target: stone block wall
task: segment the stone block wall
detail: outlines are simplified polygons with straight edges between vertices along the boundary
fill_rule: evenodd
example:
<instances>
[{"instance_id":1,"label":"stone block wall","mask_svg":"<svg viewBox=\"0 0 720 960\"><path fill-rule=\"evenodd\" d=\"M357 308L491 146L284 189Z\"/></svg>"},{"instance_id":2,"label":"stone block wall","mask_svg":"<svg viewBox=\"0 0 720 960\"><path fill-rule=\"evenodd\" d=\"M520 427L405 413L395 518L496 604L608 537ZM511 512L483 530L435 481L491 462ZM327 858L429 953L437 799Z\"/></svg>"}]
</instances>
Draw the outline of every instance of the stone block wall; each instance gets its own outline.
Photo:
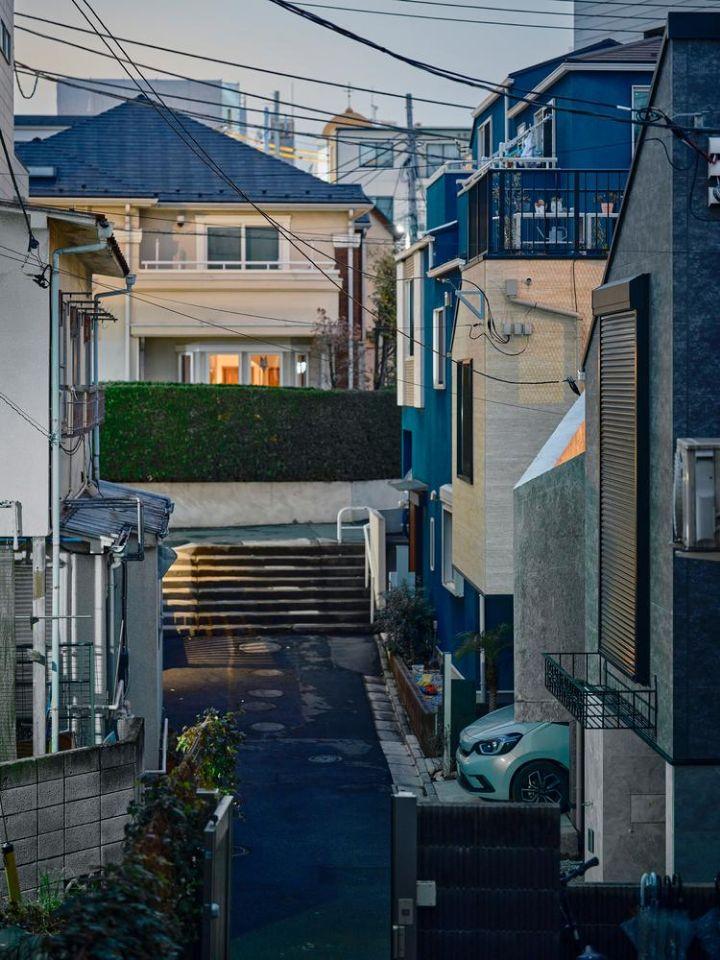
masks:
<instances>
[{"instance_id":1,"label":"stone block wall","mask_svg":"<svg viewBox=\"0 0 720 960\"><path fill-rule=\"evenodd\" d=\"M143 741L143 725L141 720L131 720L125 738L118 743L73 750L0 764L0 798L3 816L0 828L2 839L13 843L23 893L33 894L43 876L66 881L92 872L120 857L129 803L137 797L142 769ZM4 875L0 875L0 897L6 894Z\"/></svg>"}]
</instances>

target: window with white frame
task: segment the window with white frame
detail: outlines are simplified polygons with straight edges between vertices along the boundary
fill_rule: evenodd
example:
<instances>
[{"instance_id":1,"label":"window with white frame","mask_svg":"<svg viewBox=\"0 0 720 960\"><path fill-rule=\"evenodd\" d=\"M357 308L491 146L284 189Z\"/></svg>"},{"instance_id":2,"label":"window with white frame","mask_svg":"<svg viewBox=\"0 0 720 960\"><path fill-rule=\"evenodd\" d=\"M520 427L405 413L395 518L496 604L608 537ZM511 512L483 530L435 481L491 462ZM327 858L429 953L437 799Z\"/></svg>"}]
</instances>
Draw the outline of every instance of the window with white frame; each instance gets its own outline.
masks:
<instances>
[{"instance_id":1,"label":"window with white frame","mask_svg":"<svg viewBox=\"0 0 720 960\"><path fill-rule=\"evenodd\" d=\"M426 141L424 145L425 160L424 169L424 176L429 177L440 167L447 162L453 160L461 159L463 155L463 148L459 142L455 141L444 142L430 141Z\"/></svg>"},{"instance_id":2,"label":"window with white frame","mask_svg":"<svg viewBox=\"0 0 720 960\"><path fill-rule=\"evenodd\" d=\"M393 154L394 146L392 141L386 140L377 140L365 144L361 144L359 150L359 163L361 167L384 168L388 168L393 166L394 159Z\"/></svg>"},{"instance_id":3,"label":"window with white frame","mask_svg":"<svg viewBox=\"0 0 720 960\"><path fill-rule=\"evenodd\" d=\"M452 511L443 504L442 509L441 552L441 574L443 584L450 589L454 589L455 581L452 561L453 549L453 538Z\"/></svg>"},{"instance_id":4,"label":"window with white frame","mask_svg":"<svg viewBox=\"0 0 720 960\"><path fill-rule=\"evenodd\" d=\"M632 115L634 120L638 120L638 112L648 106L651 89L649 85L632 85ZM641 124L634 123L632 127L632 145L634 153L639 135L642 128Z\"/></svg>"},{"instance_id":5,"label":"window with white frame","mask_svg":"<svg viewBox=\"0 0 720 960\"><path fill-rule=\"evenodd\" d=\"M445 306L433 309L433 335L432 339L433 385L434 389L445 389L446 350L445 341L446 337L445 322L446 309Z\"/></svg>"},{"instance_id":6,"label":"window with white frame","mask_svg":"<svg viewBox=\"0 0 720 960\"><path fill-rule=\"evenodd\" d=\"M0 19L0 51L8 63L11 63L12 59L12 37L9 29L4 21Z\"/></svg>"},{"instance_id":7,"label":"window with white frame","mask_svg":"<svg viewBox=\"0 0 720 960\"><path fill-rule=\"evenodd\" d=\"M479 126L477 136L477 145L478 161L488 160L492 155L493 151L492 146L492 119L489 119Z\"/></svg>"},{"instance_id":8,"label":"window with white frame","mask_svg":"<svg viewBox=\"0 0 720 960\"><path fill-rule=\"evenodd\" d=\"M243 225L239 226L213 225L207 227L207 261L208 269L277 269L279 265L279 238L278 231L275 227Z\"/></svg>"},{"instance_id":9,"label":"window with white frame","mask_svg":"<svg viewBox=\"0 0 720 960\"><path fill-rule=\"evenodd\" d=\"M405 331L407 338L407 356L412 357L415 352L415 298L416 282L414 277L405 281L405 294L404 298L405 314Z\"/></svg>"}]
</instances>

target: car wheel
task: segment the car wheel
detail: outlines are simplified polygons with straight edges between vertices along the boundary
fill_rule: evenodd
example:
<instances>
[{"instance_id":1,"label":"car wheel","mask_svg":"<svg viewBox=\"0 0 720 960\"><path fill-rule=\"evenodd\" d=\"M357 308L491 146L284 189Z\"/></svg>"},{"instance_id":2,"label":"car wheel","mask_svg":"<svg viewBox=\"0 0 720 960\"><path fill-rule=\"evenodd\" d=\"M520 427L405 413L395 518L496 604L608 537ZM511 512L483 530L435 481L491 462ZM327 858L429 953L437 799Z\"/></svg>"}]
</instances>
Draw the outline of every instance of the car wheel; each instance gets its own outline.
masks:
<instances>
[{"instance_id":1,"label":"car wheel","mask_svg":"<svg viewBox=\"0 0 720 960\"><path fill-rule=\"evenodd\" d=\"M526 803L554 803L559 804L562 811L566 811L569 806L568 772L548 761L539 760L528 764L517 773L512 782L511 793L512 801Z\"/></svg>"}]
</instances>

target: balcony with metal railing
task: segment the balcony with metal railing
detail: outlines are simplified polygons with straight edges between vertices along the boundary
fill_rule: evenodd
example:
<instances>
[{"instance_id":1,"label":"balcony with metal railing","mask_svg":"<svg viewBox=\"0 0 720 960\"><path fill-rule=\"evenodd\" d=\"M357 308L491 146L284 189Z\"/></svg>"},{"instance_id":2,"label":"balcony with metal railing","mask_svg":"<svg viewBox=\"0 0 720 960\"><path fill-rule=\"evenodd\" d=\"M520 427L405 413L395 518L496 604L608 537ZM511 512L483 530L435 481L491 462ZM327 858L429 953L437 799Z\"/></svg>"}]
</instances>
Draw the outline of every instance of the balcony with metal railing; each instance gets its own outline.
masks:
<instances>
[{"instance_id":1,"label":"balcony with metal railing","mask_svg":"<svg viewBox=\"0 0 720 960\"><path fill-rule=\"evenodd\" d=\"M263 272L274 271L307 273L336 270L335 260L317 258L311 251L308 259L284 260L216 260L212 259L196 260L174 259L167 260L159 259L151 259L141 260L140 266L142 270L155 271L175 271L198 272L212 271L233 272Z\"/></svg>"},{"instance_id":2,"label":"balcony with metal railing","mask_svg":"<svg viewBox=\"0 0 720 960\"><path fill-rule=\"evenodd\" d=\"M103 421L105 414L105 394L103 389L97 385L77 386L63 386L63 404L62 435L66 437L76 437L90 432Z\"/></svg>"},{"instance_id":3,"label":"balcony with metal railing","mask_svg":"<svg viewBox=\"0 0 720 960\"><path fill-rule=\"evenodd\" d=\"M585 729L631 729L644 739L654 742L657 726L657 681L646 687L633 684L600 652L544 653L546 688Z\"/></svg>"},{"instance_id":4,"label":"balcony with metal railing","mask_svg":"<svg viewBox=\"0 0 720 960\"><path fill-rule=\"evenodd\" d=\"M627 179L626 170L564 170L539 166L507 167L493 162L464 188L468 195L468 257L535 258L605 257L613 240Z\"/></svg>"}]
</instances>

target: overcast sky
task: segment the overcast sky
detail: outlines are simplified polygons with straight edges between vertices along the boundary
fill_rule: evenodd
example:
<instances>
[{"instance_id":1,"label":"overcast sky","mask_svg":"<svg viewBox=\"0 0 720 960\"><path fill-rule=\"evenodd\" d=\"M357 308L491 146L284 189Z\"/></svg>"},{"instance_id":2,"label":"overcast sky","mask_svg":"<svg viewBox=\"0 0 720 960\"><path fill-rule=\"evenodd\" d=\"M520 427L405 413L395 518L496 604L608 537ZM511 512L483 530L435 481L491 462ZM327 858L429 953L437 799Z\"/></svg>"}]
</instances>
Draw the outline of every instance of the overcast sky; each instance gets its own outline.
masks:
<instances>
[{"instance_id":1,"label":"overcast sky","mask_svg":"<svg viewBox=\"0 0 720 960\"><path fill-rule=\"evenodd\" d=\"M301 75L450 101L455 104L475 105L485 96L482 91L439 80L285 12L267 0L121 0L91 0L114 34ZM512 69L556 55L571 48L572 32L567 29L539 29L410 19L320 9L314 11L400 52L490 81L500 80ZM238 81L244 91L268 96L277 88L284 99L330 111L342 111L348 103L345 91L313 83L276 78L252 71L207 64L132 46L131 52L138 61L199 77ZM451 7L419 5L401 0L344 0L351 6L378 10L530 22L570 26L571 16L550 16L547 11L570 11L571 4L562 0L466 0L468 14ZM16 31L16 58L30 65L84 77L123 77L120 67L107 60ZM27 13L85 26L70 0L16 0L16 13ZM470 124L469 110L416 104L415 121L448 125ZM51 84L42 81L30 102L16 96L17 112L55 112L55 90ZM16 17L16 23L102 49L98 40ZM378 119L401 121L404 108L402 102L377 94ZM472 2L538 10L538 15L485 12L472 9ZM371 95L353 92L351 106L370 117ZM319 125L299 120L296 127L317 130ZM263 106L259 101L249 101L250 106ZM248 118L261 123L258 113ZM343 0L324 0L338 6Z\"/></svg>"}]
</instances>

